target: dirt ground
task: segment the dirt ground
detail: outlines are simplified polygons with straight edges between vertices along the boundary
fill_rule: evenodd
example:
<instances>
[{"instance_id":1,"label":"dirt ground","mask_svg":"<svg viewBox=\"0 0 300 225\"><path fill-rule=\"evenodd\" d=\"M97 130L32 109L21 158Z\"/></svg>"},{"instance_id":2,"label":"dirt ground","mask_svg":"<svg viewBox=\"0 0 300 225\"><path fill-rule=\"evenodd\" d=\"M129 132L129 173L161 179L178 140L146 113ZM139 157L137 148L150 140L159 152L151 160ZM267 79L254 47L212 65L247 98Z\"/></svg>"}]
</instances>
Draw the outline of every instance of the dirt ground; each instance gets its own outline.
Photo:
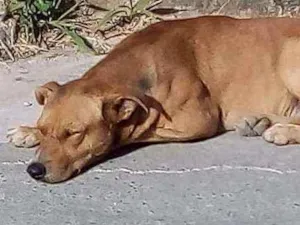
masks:
<instances>
[{"instance_id":1,"label":"dirt ground","mask_svg":"<svg viewBox=\"0 0 300 225\"><path fill-rule=\"evenodd\" d=\"M185 9L189 11L188 13L191 14L205 15L216 14L228 15L240 17L247 17L270 16L277 16L290 15L295 16L299 14L300 4L299 0L163 0L161 4L156 7L159 8L170 8ZM113 8L120 4L124 4L128 0L112 0L108 1L104 0L87 0L91 3L100 7L107 8Z\"/></svg>"}]
</instances>

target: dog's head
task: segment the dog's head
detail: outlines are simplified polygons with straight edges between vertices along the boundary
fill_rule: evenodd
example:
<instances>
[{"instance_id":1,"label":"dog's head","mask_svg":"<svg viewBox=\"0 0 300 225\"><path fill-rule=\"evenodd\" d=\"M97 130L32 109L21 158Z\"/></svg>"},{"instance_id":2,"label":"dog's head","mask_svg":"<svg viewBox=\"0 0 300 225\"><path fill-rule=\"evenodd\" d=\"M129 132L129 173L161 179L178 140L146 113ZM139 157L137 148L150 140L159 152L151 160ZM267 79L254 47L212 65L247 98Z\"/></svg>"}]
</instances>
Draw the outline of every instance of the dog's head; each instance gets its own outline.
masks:
<instances>
[{"instance_id":1,"label":"dog's head","mask_svg":"<svg viewBox=\"0 0 300 225\"><path fill-rule=\"evenodd\" d=\"M114 142L118 135L119 124L124 123L132 118L136 111L148 112L147 108L140 99L134 96L127 96L116 93L103 93L93 94L80 91L76 88L76 84L71 87L67 85L61 86L54 82L50 82L39 88L35 92L38 103L44 106L41 116L37 123L37 127L40 131L40 145L36 154L36 160L28 166L27 170L30 175L36 179L51 183L60 182L66 180L76 173L78 173L96 158L103 156L111 150L114 146Z\"/></svg>"}]
</instances>

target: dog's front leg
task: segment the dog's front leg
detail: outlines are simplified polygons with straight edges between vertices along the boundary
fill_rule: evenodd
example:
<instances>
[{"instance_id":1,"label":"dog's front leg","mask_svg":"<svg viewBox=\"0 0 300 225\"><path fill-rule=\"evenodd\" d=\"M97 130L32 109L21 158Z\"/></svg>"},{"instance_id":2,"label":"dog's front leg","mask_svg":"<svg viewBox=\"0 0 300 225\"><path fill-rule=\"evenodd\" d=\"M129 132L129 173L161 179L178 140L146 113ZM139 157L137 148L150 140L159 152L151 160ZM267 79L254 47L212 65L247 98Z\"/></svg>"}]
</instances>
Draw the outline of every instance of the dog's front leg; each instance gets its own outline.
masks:
<instances>
[{"instance_id":1,"label":"dog's front leg","mask_svg":"<svg viewBox=\"0 0 300 225\"><path fill-rule=\"evenodd\" d=\"M300 117L284 117L272 115L262 115L260 116L251 116L245 117L237 123L235 124L234 128L240 135L245 136L261 136L268 142L273 143L277 145L283 145L300 143Z\"/></svg>"},{"instance_id":2,"label":"dog's front leg","mask_svg":"<svg viewBox=\"0 0 300 225\"><path fill-rule=\"evenodd\" d=\"M14 129L10 129L7 134L7 139L8 137L9 142L13 143L16 147L30 148L39 145L40 141L39 139L39 135L40 131L37 128L24 126L20 126L20 127Z\"/></svg>"},{"instance_id":3,"label":"dog's front leg","mask_svg":"<svg viewBox=\"0 0 300 225\"><path fill-rule=\"evenodd\" d=\"M249 116L243 118L234 125L234 129L239 135L244 136L249 136L247 137L256 136L260 136L270 127L272 122L271 121L269 118L263 116L259 117L253 116Z\"/></svg>"}]
</instances>

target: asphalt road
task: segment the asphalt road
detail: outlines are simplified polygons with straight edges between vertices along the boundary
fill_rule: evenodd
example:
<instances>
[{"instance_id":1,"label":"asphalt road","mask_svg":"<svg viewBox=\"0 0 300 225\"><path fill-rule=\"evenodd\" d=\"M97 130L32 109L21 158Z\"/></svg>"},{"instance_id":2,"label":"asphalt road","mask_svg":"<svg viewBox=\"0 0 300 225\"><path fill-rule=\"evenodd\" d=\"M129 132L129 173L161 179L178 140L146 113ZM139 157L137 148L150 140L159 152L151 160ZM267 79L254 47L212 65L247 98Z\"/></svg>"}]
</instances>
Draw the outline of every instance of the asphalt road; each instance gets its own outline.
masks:
<instances>
[{"instance_id":1,"label":"asphalt road","mask_svg":"<svg viewBox=\"0 0 300 225\"><path fill-rule=\"evenodd\" d=\"M299 167L300 153L298 147L274 147L265 143L260 138L250 139L242 138L234 134L228 134L217 138L198 143L182 144L170 144L146 146L96 166L80 176L66 183L53 185L40 183L33 180L25 173L26 165L33 153L32 151L12 148L5 144L0 145L1 156L0 163L0 218L1 224L28 224L32 225L49 224L108 224L129 224L174 224L239 225L244 224L295 225L299 224L300 214L300 199L299 192L300 184Z\"/></svg>"},{"instance_id":2,"label":"asphalt road","mask_svg":"<svg viewBox=\"0 0 300 225\"><path fill-rule=\"evenodd\" d=\"M26 166L33 155L33 150L17 149L6 143L5 134L7 129L22 124L29 124L37 118L40 109L35 103L32 92L34 87L51 80L65 81L76 78L99 59L95 57L67 55L54 58L37 58L8 65L0 65L0 224L7 225L51 225L75 224L82 225L94 224L105 225L133 225L137 224L146 225L196 225L200 224L211 225L300 225L300 164L300 152L298 146L278 147L265 143L261 138L243 138L232 132L206 141L184 144L164 144L145 146L118 156L92 168L85 173L68 182L54 185L41 183L32 180L25 172Z\"/></svg>"}]
</instances>

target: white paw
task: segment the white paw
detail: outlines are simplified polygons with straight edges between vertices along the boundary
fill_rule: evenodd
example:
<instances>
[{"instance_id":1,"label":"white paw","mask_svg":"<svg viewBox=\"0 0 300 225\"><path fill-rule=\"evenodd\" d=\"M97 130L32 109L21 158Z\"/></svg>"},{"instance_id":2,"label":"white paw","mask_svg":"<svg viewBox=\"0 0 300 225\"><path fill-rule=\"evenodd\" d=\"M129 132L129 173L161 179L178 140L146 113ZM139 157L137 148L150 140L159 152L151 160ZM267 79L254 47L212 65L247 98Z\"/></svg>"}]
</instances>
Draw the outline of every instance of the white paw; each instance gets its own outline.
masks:
<instances>
[{"instance_id":1,"label":"white paw","mask_svg":"<svg viewBox=\"0 0 300 225\"><path fill-rule=\"evenodd\" d=\"M33 147L39 144L39 140L37 139L36 135L32 130L32 128L22 127L18 127L20 128L9 129L7 133L7 137L9 141L9 142L13 143L16 147L20 147L27 148Z\"/></svg>"},{"instance_id":2,"label":"white paw","mask_svg":"<svg viewBox=\"0 0 300 225\"><path fill-rule=\"evenodd\" d=\"M273 143L277 145L286 145L295 141L289 138L289 131L287 127L280 124L275 124L275 125L265 131L262 136L263 136L264 140L265 140L268 142Z\"/></svg>"}]
</instances>

